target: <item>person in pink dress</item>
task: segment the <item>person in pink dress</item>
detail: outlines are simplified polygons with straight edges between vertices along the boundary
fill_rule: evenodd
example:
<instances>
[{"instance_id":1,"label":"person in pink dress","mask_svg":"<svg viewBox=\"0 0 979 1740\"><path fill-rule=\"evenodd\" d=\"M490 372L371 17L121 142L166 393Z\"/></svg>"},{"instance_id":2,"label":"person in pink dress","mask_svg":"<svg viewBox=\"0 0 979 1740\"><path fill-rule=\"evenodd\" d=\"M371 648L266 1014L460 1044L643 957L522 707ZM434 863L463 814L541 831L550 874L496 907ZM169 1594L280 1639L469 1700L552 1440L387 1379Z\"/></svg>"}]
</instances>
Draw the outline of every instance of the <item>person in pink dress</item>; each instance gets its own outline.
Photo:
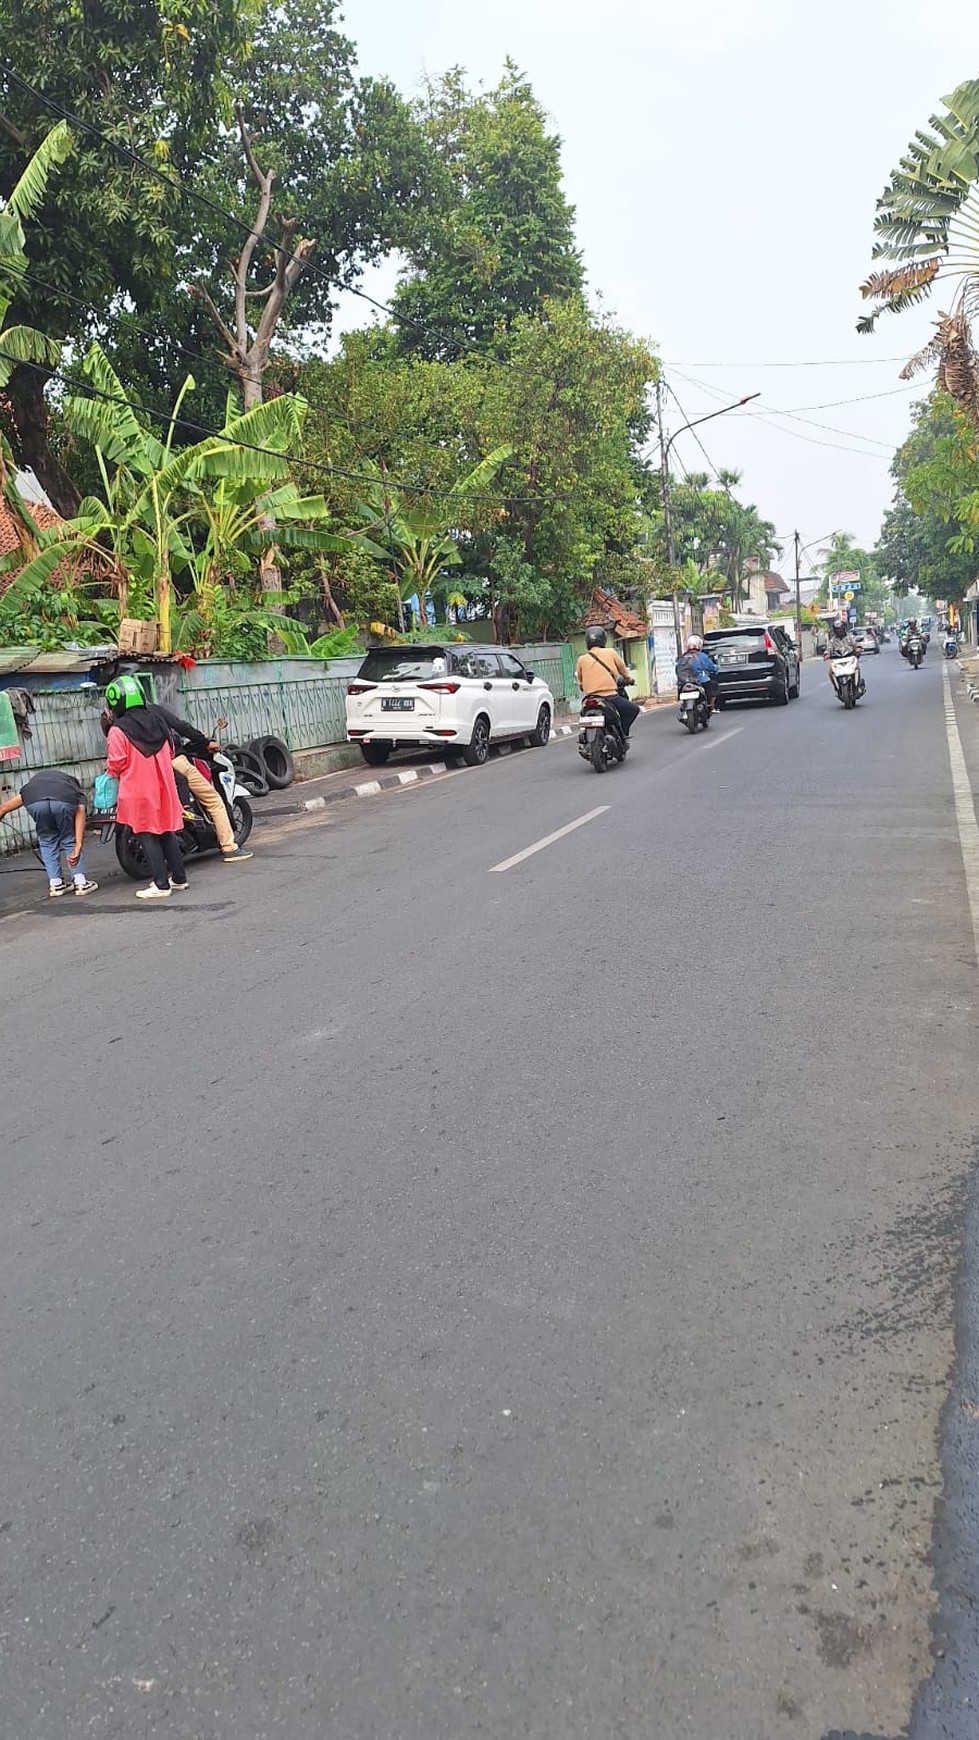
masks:
<instances>
[{"instance_id":1,"label":"person in pink dress","mask_svg":"<svg viewBox=\"0 0 979 1740\"><path fill-rule=\"evenodd\" d=\"M182 808L174 777L172 741L168 724L158 709L147 701L137 677L127 674L109 683L105 698L113 720L107 732L107 773L119 780L116 820L133 829L153 880L147 888L136 890L136 898L147 900L169 898L173 891L184 891L188 886L177 834L182 824Z\"/></svg>"}]
</instances>

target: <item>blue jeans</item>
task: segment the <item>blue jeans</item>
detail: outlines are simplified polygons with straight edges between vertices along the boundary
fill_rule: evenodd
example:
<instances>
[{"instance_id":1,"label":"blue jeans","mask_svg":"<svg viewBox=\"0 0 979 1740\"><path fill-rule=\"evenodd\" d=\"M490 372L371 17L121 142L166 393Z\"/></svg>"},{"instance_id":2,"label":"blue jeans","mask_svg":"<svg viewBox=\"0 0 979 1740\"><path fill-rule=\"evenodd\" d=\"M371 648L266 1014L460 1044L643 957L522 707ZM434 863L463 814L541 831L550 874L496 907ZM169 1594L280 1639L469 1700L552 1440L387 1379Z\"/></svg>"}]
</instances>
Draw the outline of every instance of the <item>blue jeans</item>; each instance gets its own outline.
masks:
<instances>
[{"instance_id":1,"label":"blue jeans","mask_svg":"<svg viewBox=\"0 0 979 1740\"><path fill-rule=\"evenodd\" d=\"M50 881L60 883L63 879L62 859L75 850L75 810L66 802L46 799L26 806L36 829L38 844L44 866ZM85 877L83 855L71 874L77 877Z\"/></svg>"}]
</instances>

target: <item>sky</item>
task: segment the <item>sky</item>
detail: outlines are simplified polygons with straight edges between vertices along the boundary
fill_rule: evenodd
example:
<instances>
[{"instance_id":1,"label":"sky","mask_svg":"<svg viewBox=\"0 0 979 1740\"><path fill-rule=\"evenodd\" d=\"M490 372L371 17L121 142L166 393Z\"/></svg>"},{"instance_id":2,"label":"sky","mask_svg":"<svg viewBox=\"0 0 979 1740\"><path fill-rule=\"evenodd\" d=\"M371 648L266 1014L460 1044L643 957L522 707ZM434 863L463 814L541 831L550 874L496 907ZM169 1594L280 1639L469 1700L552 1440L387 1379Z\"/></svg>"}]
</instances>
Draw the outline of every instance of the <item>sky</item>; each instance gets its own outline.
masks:
<instances>
[{"instance_id":1,"label":"sky","mask_svg":"<svg viewBox=\"0 0 979 1740\"><path fill-rule=\"evenodd\" d=\"M978 71L979 17L963 0L947 0L939 16L919 0L621 0L495 0L488 7L429 0L345 0L344 28L357 45L362 72L389 76L409 97L450 66L463 66L474 84L494 85L509 55L527 76L562 140L566 194L574 205L591 297L622 325L652 341L671 388L670 429L750 393L763 394L753 405L712 421L677 438L672 450L677 471L732 467L742 472L741 494L774 523L787 552L778 566L789 573L794 530L816 557L820 542L840 528L870 547L891 497L890 459L909 428L910 405L927 388L927 375L909 388L898 379L903 361L927 341L943 299L883 320L869 339L854 332L862 307L858 286L869 270L875 203L913 135L959 83ZM390 269L366 277L363 286L384 297L393 283ZM347 301L340 324L361 324L365 305Z\"/></svg>"}]
</instances>

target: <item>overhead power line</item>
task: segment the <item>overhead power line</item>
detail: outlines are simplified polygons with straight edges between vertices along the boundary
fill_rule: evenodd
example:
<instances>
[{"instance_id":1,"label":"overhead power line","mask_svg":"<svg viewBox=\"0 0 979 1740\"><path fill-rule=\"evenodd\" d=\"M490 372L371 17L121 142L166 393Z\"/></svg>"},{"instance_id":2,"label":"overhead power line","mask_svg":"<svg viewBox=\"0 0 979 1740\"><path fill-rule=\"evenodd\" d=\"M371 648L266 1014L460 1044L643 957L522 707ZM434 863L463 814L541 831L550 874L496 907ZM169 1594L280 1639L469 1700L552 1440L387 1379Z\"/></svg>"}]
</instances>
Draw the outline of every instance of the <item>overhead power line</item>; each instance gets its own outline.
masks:
<instances>
[{"instance_id":1,"label":"overhead power line","mask_svg":"<svg viewBox=\"0 0 979 1740\"><path fill-rule=\"evenodd\" d=\"M779 368L787 369L823 367L861 367L908 362L906 356L884 358L870 357L863 359L810 359L791 361L737 362L729 361L717 362L679 362L673 366L684 368L695 367L706 369L720 369L733 368L740 369Z\"/></svg>"}]
</instances>

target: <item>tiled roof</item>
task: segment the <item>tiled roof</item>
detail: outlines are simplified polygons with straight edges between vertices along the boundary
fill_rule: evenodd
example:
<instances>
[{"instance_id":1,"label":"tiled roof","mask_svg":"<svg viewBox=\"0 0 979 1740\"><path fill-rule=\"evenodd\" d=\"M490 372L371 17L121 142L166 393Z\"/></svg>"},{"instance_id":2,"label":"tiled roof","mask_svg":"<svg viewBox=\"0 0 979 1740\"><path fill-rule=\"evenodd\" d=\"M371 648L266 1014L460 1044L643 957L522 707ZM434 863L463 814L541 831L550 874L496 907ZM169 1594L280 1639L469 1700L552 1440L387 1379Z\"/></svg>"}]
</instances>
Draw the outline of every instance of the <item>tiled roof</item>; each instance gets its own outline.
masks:
<instances>
[{"instance_id":1,"label":"tiled roof","mask_svg":"<svg viewBox=\"0 0 979 1740\"><path fill-rule=\"evenodd\" d=\"M0 496L0 557L11 555L23 547L22 534L29 536L28 528L19 521L13 509L5 497ZM41 503L31 503L25 507L40 532L61 524L61 518L55 511ZM0 572L0 595L16 576L16 571Z\"/></svg>"},{"instance_id":2,"label":"tiled roof","mask_svg":"<svg viewBox=\"0 0 979 1740\"><path fill-rule=\"evenodd\" d=\"M596 588L584 618L584 626L611 626L618 638L627 639L646 638L649 626L645 620L625 607L609 593Z\"/></svg>"}]
</instances>

